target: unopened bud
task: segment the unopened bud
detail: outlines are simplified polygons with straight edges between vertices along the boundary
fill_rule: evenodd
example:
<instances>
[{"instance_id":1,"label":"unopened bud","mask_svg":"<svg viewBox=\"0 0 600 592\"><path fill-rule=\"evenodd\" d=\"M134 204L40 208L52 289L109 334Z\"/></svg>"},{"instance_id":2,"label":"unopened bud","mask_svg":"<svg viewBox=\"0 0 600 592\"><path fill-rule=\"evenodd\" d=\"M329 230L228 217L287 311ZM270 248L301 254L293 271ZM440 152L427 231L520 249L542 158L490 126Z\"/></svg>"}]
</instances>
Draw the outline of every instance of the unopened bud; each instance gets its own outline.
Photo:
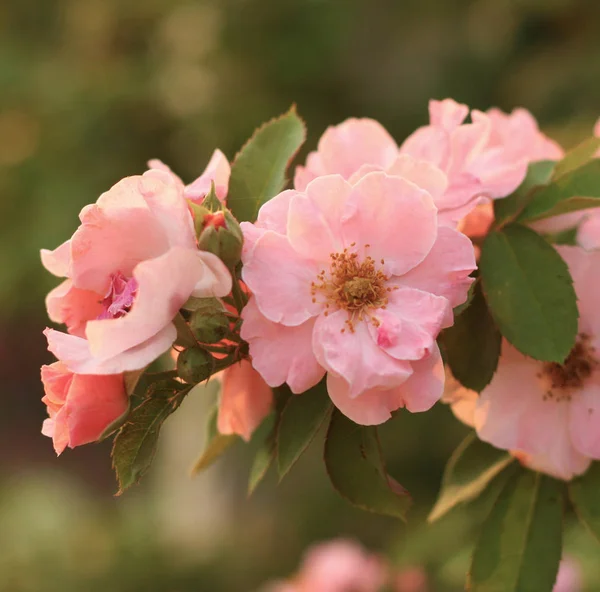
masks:
<instances>
[{"instance_id":1,"label":"unopened bud","mask_svg":"<svg viewBox=\"0 0 600 592\"><path fill-rule=\"evenodd\" d=\"M197 347L193 347L185 350L180 353L177 359L177 372L180 378L189 384L196 384L208 379L211 376L215 366L215 361L211 354L205 350Z\"/></svg>"},{"instance_id":2,"label":"unopened bud","mask_svg":"<svg viewBox=\"0 0 600 592\"><path fill-rule=\"evenodd\" d=\"M219 309L213 306L207 304L207 306L199 308L192 313L189 324L192 332L197 340L207 344L218 343L228 335L230 327L230 321L222 307Z\"/></svg>"},{"instance_id":3,"label":"unopened bud","mask_svg":"<svg viewBox=\"0 0 600 592\"><path fill-rule=\"evenodd\" d=\"M199 249L213 253L217 256L231 269L235 267L239 262L241 258L243 236L238 222L228 210L224 210L213 214L210 213L205 216L206 223L198 239L198 245Z\"/></svg>"}]
</instances>

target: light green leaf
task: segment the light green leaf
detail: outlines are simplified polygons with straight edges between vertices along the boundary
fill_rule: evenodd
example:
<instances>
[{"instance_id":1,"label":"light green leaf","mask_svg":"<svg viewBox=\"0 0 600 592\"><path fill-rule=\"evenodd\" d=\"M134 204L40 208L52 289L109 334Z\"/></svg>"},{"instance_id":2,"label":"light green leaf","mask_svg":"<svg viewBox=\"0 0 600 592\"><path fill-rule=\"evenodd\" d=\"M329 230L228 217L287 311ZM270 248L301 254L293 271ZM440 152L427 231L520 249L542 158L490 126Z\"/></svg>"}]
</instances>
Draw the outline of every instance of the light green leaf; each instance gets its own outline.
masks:
<instances>
[{"instance_id":1,"label":"light green leaf","mask_svg":"<svg viewBox=\"0 0 600 592\"><path fill-rule=\"evenodd\" d=\"M409 494L397 483L387 475L383 462L376 428L371 426L359 426L348 419L338 411L334 411L327 434L324 453L327 472L335 490L352 504L365 510L402 519L404 520L411 501Z\"/></svg>"},{"instance_id":2,"label":"light green leaf","mask_svg":"<svg viewBox=\"0 0 600 592\"><path fill-rule=\"evenodd\" d=\"M300 395L291 395L283 410L278 427L277 438L277 461L280 480L285 476L312 441L330 413L332 407L324 381Z\"/></svg>"},{"instance_id":3,"label":"light green leaf","mask_svg":"<svg viewBox=\"0 0 600 592\"><path fill-rule=\"evenodd\" d=\"M296 112L294 106L287 113L268 122L258 129L237 155L232 165L227 201L227 205L237 220L254 222L261 206L284 189L286 182L286 171L291 161L305 140L306 136L305 125Z\"/></svg>"},{"instance_id":4,"label":"light green leaf","mask_svg":"<svg viewBox=\"0 0 600 592\"><path fill-rule=\"evenodd\" d=\"M497 449L479 440L477 434L473 433L466 437L454 452L446 466L438 499L428 518L429 522L436 521L457 505L474 499L482 493L493 479L515 460L507 451Z\"/></svg>"},{"instance_id":5,"label":"light green leaf","mask_svg":"<svg viewBox=\"0 0 600 592\"><path fill-rule=\"evenodd\" d=\"M600 138L593 137L586 140L568 152L561 161L556 164L553 178L556 179L577 169L584 165L594 158L595 153L600 149Z\"/></svg>"},{"instance_id":6,"label":"light green leaf","mask_svg":"<svg viewBox=\"0 0 600 592\"><path fill-rule=\"evenodd\" d=\"M536 191L527 205L516 219L520 222L531 222L566 213L600 206L600 159L596 159L555 179L548 185Z\"/></svg>"},{"instance_id":7,"label":"light green leaf","mask_svg":"<svg viewBox=\"0 0 600 592\"><path fill-rule=\"evenodd\" d=\"M522 183L513 194L504 198L494 200L494 210L495 226L503 225L510 220L514 220L517 215L526 206L532 195L532 190L536 187L546 185L551 179L556 163L553 161L540 161L529 164L527 175Z\"/></svg>"},{"instance_id":8,"label":"light green leaf","mask_svg":"<svg viewBox=\"0 0 600 592\"><path fill-rule=\"evenodd\" d=\"M564 498L564 485L548 477L528 471L521 470L506 484L484 524L473 557L467 589L472 592L552 592L555 583L562 551L562 526Z\"/></svg>"},{"instance_id":9,"label":"light green leaf","mask_svg":"<svg viewBox=\"0 0 600 592\"><path fill-rule=\"evenodd\" d=\"M203 471L214 463L232 445L239 439L234 435L224 435L219 432L217 426L218 410L219 408L217 404L210 412L207 419L206 434L204 450L191 468L191 475L195 475Z\"/></svg>"},{"instance_id":10,"label":"light green leaf","mask_svg":"<svg viewBox=\"0 0 600 592\"><path fill-rule=\"evenodd\" d=\"M145 400L131 412L127 420L115 438L111 454L113 464L119 484L119 490L117 495L121 495L127 488L138 482L149 468L155 455L160 429L169 415L175 411L192 387L173 381L173 385L159 388L152 388L151 396Z\"/></svg>"},{"instance_id":11,"label":"light green leaf","mask_svg":"<svg viewBox=\"0 0 600 592\"><path fill-rule=\"evenodd\" d=\"M600 462L594 462L585 474L569 483L569 496L576 513L580 520L600 543Z\"/></svg>"},{"instance_id":12,"label":"light green leaf","mask_svg":"<svg viewBox=\"0 0 600 592\"><path fill-rule=\"evenodd\" d=\"M504 337L523 353L536 359L562 363L573 348L578 330L578 312L575 292L567 265L553 247L534 231L518 224L512 224L499 231L491 232L483 243L479 266L486 300L491 314Z\"/></svg>"},{"instance_id":13,"label":"light green leaf","mask_svg":"<svg viewBox=\"0 0 600 592\"><path fill-rule=\"evenodd\" d=\"M501 335L489 311L481 289L481 284L478 280L475 286L470 305L456 318L453 326L448 328L443 331L440 338L445 352L445 360L448 364L455 378L465 387L480 392L489 384L497 367L501 345Z\"/></svg>"}]
</instances>

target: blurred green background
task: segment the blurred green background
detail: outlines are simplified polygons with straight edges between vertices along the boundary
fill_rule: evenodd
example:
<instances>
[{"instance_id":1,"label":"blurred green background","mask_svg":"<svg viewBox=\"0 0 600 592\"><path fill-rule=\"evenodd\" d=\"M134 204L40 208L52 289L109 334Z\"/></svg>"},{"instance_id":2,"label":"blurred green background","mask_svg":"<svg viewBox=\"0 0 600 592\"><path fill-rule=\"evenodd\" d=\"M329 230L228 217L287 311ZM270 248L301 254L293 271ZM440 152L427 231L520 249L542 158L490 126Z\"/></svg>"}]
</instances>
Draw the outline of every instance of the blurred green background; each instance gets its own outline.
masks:
<instances>
[{"instance_id":1,"label":"blurred green background","mask_svg":"<svg viewBox=\"0 0 600 592\"><path fill-rule=\"evenodd\" d=\"M415 495L416 507L408 526L351 509L329 489L316 445L280 487L270 478L251 500L245 495L250 452L240 446L224 461L194 481L186 473L201 445L206 401L201 393L185 401L188 413L179 412L168 422L153 472L137 489L116 500L107 445L83 447L55 459L50 442L39 433L45 410L40 402L39 365L50 360L41 332L46 323L43 295L58 282L40 267L39 248L54 248L76 229L78 211L123 176L142 172L149 157L160 157L189 182L201 172L215 146L231 157L258 124L295 104L309 125L309 148L328 125L353 115L377 117L399 141L427 119L427 100L449 96L477 108L526 106L537 116L545 130L568 146L587 136L600 112L600 2L596 0L196 0L4 0L0 5L0 350L0 590L8 592L71 591L252 591L268 579L291 573L308 543L341 535L358 537L372 549L381 549L396 563L425 563L437 579L435 590L461 590L467 551L461 542L470 540L478 512L458 513L436 530L423 532L420 523L435 497L443 464L465 432L443 407L423 416L401 415L384 428L391 472ZM574 545L597 553L577 530Z\"/></svg>"}]
</instances>

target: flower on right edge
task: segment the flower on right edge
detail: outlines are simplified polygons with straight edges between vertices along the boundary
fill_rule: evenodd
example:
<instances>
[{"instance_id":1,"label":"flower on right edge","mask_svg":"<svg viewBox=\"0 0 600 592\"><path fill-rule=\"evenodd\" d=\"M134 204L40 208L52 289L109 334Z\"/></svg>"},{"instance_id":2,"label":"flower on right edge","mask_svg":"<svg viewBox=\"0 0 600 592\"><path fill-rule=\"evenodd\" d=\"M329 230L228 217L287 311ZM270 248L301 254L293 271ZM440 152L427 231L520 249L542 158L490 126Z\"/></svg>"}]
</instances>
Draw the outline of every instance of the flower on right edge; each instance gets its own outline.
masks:
<instances>
[{"instance_id":1,"label":"flower on right edge","mask_svg":"<svg viewBox=\"0 0 600 592\"><path fill-rule=\"evenodd\" d=\"M437 209L430 193L418 185L418 178L409 179L372 171L353 184L339 175L327 175L311 181L303 191L286 190L262 206L256 224L242 223L245 243L243 255L243 280L253 294L243 312L242 338L248 342L253 365L272 388L286 382L295 394L315 386L327 372L327 389L334 404L350 419L366 426L386 422L394 411L404 406L411 412L426 411L442 397L444 381L443 365L436 340L441 329L454 323L452 309L465 301L476 264L471 241L456 230L438 225Z\"/></svg>"},{"instance_id":2,"label":"flower on right edge","mask_svg":"<svg viewBox=\"0 0 600 592\"><path fill-rule=\"evenodd\" d=\"M564 246L557 249L569 267L578 299L579 315L579 329L576 344L563 364L538 361L522 355L504 339L497 371L491 382L479 396L474 392L459 386L448 391L444 398L458 418L475 429L480 439L498 448L508 450L527 467L564 480L569 480L585 472L593 460L600 460L600 309L597 305L600 301L600 252Z\"/></svg>"}]
</instances>

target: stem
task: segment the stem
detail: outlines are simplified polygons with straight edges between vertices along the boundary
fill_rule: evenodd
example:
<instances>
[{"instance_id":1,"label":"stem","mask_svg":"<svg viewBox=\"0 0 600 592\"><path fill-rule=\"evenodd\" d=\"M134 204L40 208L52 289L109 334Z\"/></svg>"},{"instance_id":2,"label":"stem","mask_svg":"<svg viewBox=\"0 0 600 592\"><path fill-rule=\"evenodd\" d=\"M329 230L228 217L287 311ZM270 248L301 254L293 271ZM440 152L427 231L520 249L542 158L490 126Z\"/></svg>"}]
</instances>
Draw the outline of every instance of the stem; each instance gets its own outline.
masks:
<instances>
[{"instance_id":1,"label":"stem","mask_svg":"<svg viewBox=\"0 0 600 592\"><path fill-rule=\"evenodd\" d=\"M245 305L247 301L246 296L241 289L237 276L234 273L234 280L232 289L232 293L236 309L241 313L241 312Z\"/></svg>"}]
</instances>

